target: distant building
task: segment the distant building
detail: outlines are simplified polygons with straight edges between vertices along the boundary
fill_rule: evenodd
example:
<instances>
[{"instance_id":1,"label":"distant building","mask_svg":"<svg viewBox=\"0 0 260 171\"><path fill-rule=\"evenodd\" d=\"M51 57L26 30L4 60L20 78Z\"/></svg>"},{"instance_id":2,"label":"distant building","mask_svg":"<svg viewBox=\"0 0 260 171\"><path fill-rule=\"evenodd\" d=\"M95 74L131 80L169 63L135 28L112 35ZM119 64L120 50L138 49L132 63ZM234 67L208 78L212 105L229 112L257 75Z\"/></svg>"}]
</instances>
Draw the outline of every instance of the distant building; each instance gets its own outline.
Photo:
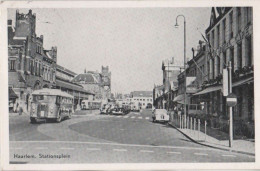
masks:
<instances>
[{"instance_id":1,"label":"distant building","mask_svg":"<svg viewBox=\"0 0 260 171\"><path fill-rule=\"evenodd\" d=\"M95 95L95 94L84 89L83 86L73 82L72 81L77 74L70 70L59 65L57 65L56 76L56 88L66 92L74 96L74 109L79 108L81 104L82 100L93 100Z\"/></svg>"},{"instance_id":2,"label":"distant building","mask_svg":"<svg viewBox=\"0 0 260 171\"><path fill-rule=\"evenodd\" d=\"M86 91L91 92L95 94L95 99L102 101L109 101L107 100L111 98L111 72L109 72L109 68L107 67L103 67L102 65L102 69L101 73L97 72L89 71L87 72L85 69L84 73L80 74L79 74L72 79L72 82L76 83L83 86L83 87Z\"/></svg>"},{"instance_id":3,"label":"distant building","mask_svg":"<svg viewBox=\"0 0 260 171\"><path fill-rule=\"evenodd\" d=\"M134 91L130 93L130 97L129 98L130 102L137 103L141 104L140 105L143 109L147 107L149 105L153 105L153 92L151 91Z\"/></svg>"}]
</instances>

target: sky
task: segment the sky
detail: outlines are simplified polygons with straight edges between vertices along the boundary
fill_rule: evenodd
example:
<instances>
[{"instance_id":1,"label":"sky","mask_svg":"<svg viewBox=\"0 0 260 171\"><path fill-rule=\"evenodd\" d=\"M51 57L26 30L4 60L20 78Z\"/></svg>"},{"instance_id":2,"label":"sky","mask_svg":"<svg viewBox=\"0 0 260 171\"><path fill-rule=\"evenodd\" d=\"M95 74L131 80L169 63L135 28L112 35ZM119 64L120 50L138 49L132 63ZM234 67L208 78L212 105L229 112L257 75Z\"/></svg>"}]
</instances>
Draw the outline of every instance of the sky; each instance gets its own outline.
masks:
<instances>
[{"instance_id":1,"label":"sky","mask_svg":"<svg viewBox=\"0 0 260 171\"><path fill-rule=\"evenodd\" d=\"M53 46L57 46L58 52L58 56L57 63L77 73L83 73L85 68L88 71L101 71L101 66L109 66L112 75L111 84L111 88L112 92L123 93L129 93L132 91L152 91L154 85L161 85L163 80L162 75L162 61L173 57L177 64L183 65L184 47L183 43L184 39L183 18L178 18L179 27L175 29L176 16L180 14L184 15L186 19L187 41L187 58L191 59L192 55L191 48L198 46L198 41L202 39L201 33L204 34L206 29L209 25L211 8L108 8L56 9L32 9L32 12L36 14L36 32L37 36L44 35L44 48L49 49ZM16 9L8 9L8 19L15 21L15 13ZM18 9L22 13L28 13L28 9Z\"/></svg>"}]
</instances>

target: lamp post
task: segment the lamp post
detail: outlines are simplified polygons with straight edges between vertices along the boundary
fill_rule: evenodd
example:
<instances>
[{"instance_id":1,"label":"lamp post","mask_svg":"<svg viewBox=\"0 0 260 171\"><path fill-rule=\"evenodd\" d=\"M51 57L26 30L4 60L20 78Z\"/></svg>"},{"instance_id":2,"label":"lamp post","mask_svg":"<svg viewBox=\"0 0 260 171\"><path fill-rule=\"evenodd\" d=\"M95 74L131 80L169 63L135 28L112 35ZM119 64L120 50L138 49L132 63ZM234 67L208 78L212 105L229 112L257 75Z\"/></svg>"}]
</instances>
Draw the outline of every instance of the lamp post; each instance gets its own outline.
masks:
<instances>
[{"instance_id":1,"label":"lamp post","mask_svg":"<svg viewBox=\"0 0 260 171\"><path fill-rule=\"evenodd\" d=\"M183 17L184 21L184 128L186 128L186 20L184 15L178 15L176 18L176 22L175 27L177 28L179 26L178 23L178 19L179 17Z\"/></svg>"}]
</instances>

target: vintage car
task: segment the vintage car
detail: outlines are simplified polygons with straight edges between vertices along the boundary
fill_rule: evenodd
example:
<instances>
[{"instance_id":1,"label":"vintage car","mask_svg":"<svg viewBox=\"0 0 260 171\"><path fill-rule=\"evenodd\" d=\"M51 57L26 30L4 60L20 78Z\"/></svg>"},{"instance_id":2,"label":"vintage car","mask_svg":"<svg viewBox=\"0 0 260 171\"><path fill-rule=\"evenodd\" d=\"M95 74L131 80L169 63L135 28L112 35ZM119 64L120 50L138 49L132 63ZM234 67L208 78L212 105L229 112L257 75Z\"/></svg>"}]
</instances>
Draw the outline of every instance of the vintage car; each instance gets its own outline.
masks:
<instances>
[{"instance_id":1,"label":"vintage car","mask_svg":"<svg viewBox=\"0 0 260 171\"><path fill-rule=\"evenodd\" d=\"M124 115L125 113L125 112L124 108L116 107L115 108L111 110L111 114L116 115Z\"/></svg>"},{"instance_id":2,"label":"vintage car","mask_svg":"<svg viewBox=\"0 0 260 171\"><path fill-rule=\"evenodd\" d=\"M165 109L155 109L152 116L153 122L168 122L170 118L168 112L167 114L167 110Z\"/></svg>"}]
</instances>

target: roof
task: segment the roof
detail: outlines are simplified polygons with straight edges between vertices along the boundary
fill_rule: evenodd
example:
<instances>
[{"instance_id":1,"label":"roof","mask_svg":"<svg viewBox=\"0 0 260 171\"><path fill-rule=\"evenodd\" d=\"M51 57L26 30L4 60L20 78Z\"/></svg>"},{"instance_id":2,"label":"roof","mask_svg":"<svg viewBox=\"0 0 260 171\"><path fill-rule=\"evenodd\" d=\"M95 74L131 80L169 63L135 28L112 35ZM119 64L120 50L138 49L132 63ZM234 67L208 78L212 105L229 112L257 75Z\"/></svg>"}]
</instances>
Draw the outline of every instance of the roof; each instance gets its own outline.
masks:
<instances>
[{"instance_id":1,"label":"roof","mask_svg":"<svg viewBox=\"0 0 260 171\"><path fill-rule=\"evenodd\" d=\"M82 88L81 86L71 82L63 80L59 80L57 77L56 82L56 86L61 87L68 89L77 91L83 93L89 94L93 94L94 96L94 93L92 92L90 92Z\"/></svg>"},{"instance_id":2,"label":"roof","mask_svg":"<svg viewBox=\"0 0 260 171\"><path fill-rule=\"evenodd\" d=\"M52 89L44 88L42 89L36 90L32 92L32 95L46 95L57 96L61 96L66 97L73 98L73 96L65 92L60 91L62 90L56 89Z\"/></svg>"},{"instance_id":3,"label":"roof","mask_svg":"<svg viewBox=\"0 0 260 171\"><path fill-rule=\"evenodd\" d=\"M152 97L153 96L153 92L151 91L134 91L130 93L130 96L135 97Z\"/></svg>"},{"instance_id":4,"label":"roof","mask_svg":"<svg viewBox=\"0 0 260 171\"><path fill-rule=\"evenodd\" d=\"M88 73L82 73L84 74L79 74L71 81L75 82L79 82L83 81L87 84L89 83L93 84L97 84L101 82L100 81L96 74Z\"/></svg>"},{"instance_id":5,"label":"roof","mask_svg":"<svg viewBox=\"0 0 260 171\"><path fill-rule=\"evenodd\" d=\"M225 18L225 15L233 8L231 7L225 7L223 14L219 15L216 17L216 14L215 9L216 8L212 7L210 20L210 24L208 28L206 30L206 34L220 21L224 16ZM217 12L220 12L218 9L221 7L217 7Z\"/></svg>"},{"instance_id":6,"label":"roof","mask_svg":"<svg viewBox=\"0 0 260 171\"><path fill-rule=\"evenodd\" d=\"M57 65L57 69L62 70L60 71L66 72L74 76L77 75L76 73L64 67L57 64L56 67Z\"/></svg>"}]
</instances>

